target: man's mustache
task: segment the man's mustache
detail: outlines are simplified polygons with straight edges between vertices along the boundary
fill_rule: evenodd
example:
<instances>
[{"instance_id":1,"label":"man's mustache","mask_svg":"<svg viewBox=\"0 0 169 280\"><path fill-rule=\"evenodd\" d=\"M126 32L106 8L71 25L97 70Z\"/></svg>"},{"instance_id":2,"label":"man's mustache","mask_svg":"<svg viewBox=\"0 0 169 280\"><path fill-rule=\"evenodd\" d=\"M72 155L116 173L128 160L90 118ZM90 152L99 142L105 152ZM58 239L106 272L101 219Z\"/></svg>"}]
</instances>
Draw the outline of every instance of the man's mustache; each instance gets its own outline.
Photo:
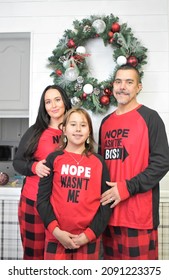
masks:
<instances>
[{"instance_id":1,"label":"man's mustache","mask_svg":"<svg viewBox=\"0 0 169 280\"><path fill-rule=\"evenodd\" d=\"M128 95L129 95L129 93L124 91L119 91L117 92L116 93L116 94L121 95L121 94Z\"/></svg>"}]
</instances>

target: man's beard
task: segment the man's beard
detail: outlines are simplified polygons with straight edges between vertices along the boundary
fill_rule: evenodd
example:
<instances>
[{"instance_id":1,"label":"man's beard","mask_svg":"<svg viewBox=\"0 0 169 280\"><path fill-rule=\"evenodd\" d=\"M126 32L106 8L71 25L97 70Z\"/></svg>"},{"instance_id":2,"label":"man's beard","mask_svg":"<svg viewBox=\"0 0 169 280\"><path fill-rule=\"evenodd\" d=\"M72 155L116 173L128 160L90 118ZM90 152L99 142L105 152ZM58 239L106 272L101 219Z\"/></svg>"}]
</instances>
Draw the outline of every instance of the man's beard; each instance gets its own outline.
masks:
<instances>
[{"instance_id":1,"label":"man's beard","mask_svg":"<svg viewBox=\"0 0 169 280\"><path fill-rule=\"evenodd\" d=\"M129 100L122 100L119 98L117 97L122 95L126 96L130 96L130 94L123 91L118 92L116 93L117 99L118 104L122 104L123 105L127 104Z\"/></svg>"}]
</instances>

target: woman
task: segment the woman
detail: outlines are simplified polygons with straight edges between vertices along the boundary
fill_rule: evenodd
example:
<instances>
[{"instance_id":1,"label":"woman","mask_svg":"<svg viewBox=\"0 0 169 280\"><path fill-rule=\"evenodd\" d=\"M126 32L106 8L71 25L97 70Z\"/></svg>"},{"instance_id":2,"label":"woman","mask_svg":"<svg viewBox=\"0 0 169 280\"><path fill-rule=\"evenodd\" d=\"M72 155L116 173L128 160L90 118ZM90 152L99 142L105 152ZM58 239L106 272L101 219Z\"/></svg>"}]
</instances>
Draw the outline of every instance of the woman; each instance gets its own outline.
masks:
<instances>
[{"instance_id":1,"label":"woman","mask_svg":"<svg viewBox=\"0 0 169 280\"><path fill-rule=\"evenodd\" d=\"M112 211L109 205L103 207L100 203L101 194L109 188L106 183L109 179L108 169L102 157L94 152L94 144L92 123L89 115L84 109L78 108L73 108L66 113L63 122L63 138L60 149L52 153L48 156L46 165L51 169L50 175L41 179L40 180L37 199L37 208L47 230L46 234L45 259L50 260L95 260L99 259L100 247L100 236L104 230L109 220Z\"/></svg>"},{"instance_id":2,"label":"woman","mask_svg":"<svg viewBox=\"0 0 169 280\"><path fill-rule=\"evenodd\" d=\"M51 85L46 87L42 95L36 121L26 132L23 136L21 140L15 157L13 163L15 170L26 177L25 178L21 194L18 212L21 236L23 247L23 259L40 260L44 259L44 250L45 230L42 222L36 209L36 201L39 179L50 174L50 169L45 166L45 159L49 153L53 151L58 146L60 135L61 137L62 132L59 127L63 120L64 115L71 107L71 103L64 90L60 87L56 85Z\"/></svg>"}]
</instances>

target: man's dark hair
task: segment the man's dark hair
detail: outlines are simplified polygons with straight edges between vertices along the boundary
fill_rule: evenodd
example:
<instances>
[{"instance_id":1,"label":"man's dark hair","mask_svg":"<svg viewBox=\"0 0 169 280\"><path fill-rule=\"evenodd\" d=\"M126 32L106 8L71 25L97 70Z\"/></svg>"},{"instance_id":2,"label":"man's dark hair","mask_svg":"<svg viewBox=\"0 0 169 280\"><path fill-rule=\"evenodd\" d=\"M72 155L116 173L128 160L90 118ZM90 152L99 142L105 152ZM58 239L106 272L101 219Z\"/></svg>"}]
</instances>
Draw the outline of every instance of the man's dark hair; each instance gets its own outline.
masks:
<instances>
[{"instance_id":1,"label":"man's dark hair","mask_svg":"<svg viewBox=\"0 0 169 280\"><path fill-rule=\"evenodd\" d=\"M141 77L140 73L137 68L136 68L130 64L126 64L119 66L116 70L114 74L114 81L116 76L116 75L119 69L120 70L134 70L137 74L139 83L141 83Z\"/></svg>"}]
</instances>

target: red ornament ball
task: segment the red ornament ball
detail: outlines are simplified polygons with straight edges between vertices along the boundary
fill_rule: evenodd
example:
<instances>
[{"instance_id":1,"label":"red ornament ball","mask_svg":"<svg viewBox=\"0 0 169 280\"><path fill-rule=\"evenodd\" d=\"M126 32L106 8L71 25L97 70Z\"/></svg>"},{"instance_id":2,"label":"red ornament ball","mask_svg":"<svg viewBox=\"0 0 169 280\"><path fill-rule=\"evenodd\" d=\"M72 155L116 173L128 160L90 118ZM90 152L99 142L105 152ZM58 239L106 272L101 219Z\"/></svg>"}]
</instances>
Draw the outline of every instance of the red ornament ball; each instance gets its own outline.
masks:
<instances>
[{"instance_id":1,"label":"red ornament ball","mask_svg":"<svg viewBox=\"0 0 169 280\"><path fill-rule=\"evenodd\" d=\"M137 66L138 62L138 60L135 56L131 56L127 59L127 63L131 64L133 67Z\"/></svg>"},{"instance_id":2,"label":"red ornament ball","mask_svg":"<svg viewBox=\"0 0 169 280\"><path fill-rule=\"evenodd\" d=\"M69 39L68 43L67 44L68 47L70 48L74 48L75 47L75 43L73 39Z\"/></svg>"},{"instance_id":3,"label":"red ornament ball","mask_svg":"<svg viewBox=\"0 0 169 280\"><path fill-rule=\"evenodd\" d=\"M1 172L0 173L0 185L6 185L9 181L9 177L7 173Z\"/></svg>"},{"instance_id":4,"label":"red ornament ball","mask_svg":"<svg viewBox=\"0 0 169 280\"><path fill-rule=\"evenodd\" d=\"M108 95L102 95L100 98L100 103L105 106L109 104L110 103L110 99Z\"/></svg>"},{"instance_id":5,"label":"red ornament ball","mask_svg":"<svg viewBox=\"0 0 169 280\"><path fill-rule=\"evenodd\" d=\"M112 93L112 92L109 88L105 88L104 91L105 94L107 95L111 95Z\"/></svg>"},{"instance_id":6,"label":"red ornament ball","mask_svg":"<svg viewBox=\"0 0 169 280\"><path fill-rule=\"evenodd\" d=\"M82 95L82 99L85 100L87 99L87 94L84 92Z\"/></svg>"},{"instance_id":7,"label":"red ornament ball","mask_svg":"<svg viewBox=\"0 0 169 280\"><path fill-rule=\"evenodd\" d=\"M62 75L62 71L59 69L58 68L55 72L57 76L61 76Z\"/></svg>"},{"instance_id":8,"label":"red ornament ball","mask_svg":"<svg viewBox=\"0 0 169 280\"><path fill-rule=\"evenodd\" d=\"M116 22L112 24L111 28L112 32L119 32L120 30L120 25Z\"/></svg>"}]
</instances>

